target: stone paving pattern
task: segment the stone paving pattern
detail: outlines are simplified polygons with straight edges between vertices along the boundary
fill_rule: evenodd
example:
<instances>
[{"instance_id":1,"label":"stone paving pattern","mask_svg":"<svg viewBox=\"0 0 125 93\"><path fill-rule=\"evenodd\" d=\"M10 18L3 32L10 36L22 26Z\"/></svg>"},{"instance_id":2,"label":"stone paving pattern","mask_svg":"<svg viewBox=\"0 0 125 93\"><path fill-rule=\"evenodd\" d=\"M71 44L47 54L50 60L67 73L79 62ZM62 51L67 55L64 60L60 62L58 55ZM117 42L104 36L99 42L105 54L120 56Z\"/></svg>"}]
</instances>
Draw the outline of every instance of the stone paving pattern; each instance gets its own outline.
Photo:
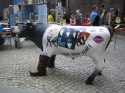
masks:
<instances>
[{"instance_id":1,"label":"stone paving pattern","mask_svg":"<svg viewBox=\"0 0 125 93\"><path fill-rule=\"evenodd\" d=\"M12 48L1 50L0 51L0 88L12 88L29 89L40 90L45 92L46 93L125 93L125 37L123 36L117 36L116 45L115 42L115 38L114 38L109 47L107 51L106 60L106 68L105 68L102 76L96 78L94 83L95 84L91 86L84 83L87 78L92 72L95 66L92 61L89 57L80 57L74 60L71 59L67 57L60 55L57 56L56 61L56 68L54 69L48 69L48 76L38 77L32 77L29 75L29 71L36 71L37 63L39 55L41 52L32 42L26 41L23 44L23 48L19 49Z\"/></svg>"}]
</instances>

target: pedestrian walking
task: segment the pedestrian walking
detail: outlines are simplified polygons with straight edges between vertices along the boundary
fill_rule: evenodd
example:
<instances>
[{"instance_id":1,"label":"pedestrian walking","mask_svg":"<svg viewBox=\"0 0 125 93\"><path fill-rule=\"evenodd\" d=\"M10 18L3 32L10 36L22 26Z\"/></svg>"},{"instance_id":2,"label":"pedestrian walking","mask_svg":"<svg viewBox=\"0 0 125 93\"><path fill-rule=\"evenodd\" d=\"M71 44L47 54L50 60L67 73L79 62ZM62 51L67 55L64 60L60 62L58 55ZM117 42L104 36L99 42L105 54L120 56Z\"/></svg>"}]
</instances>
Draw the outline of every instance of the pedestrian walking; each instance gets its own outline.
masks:
<instances>
[{"instance_id":1,"label":"pedestrian walking","mask_svg":"<svg viewBox=\"0 0 125 93\"><path fill-rule=\"evenodd\" d=\"M90 19L88 15L87 15L83 18L82 25L83 26L89 26L90 24Z\"/></svg>"},{"instance_id":2,"label":"pedestrian walking","mask_svg":"<svg viewBox=\"0 0 125 93\"><path fill-rule=\"evenodd\" d=\"M100 25L105 25L105 22L106 10L104 5L101 5L99 13L100 15Z\"/></svg>"},{"instance_id":3,"label":"pedestrian walking","mask_svg":"<svg viewBox=\"0 0 125 93\"><path fill-rule=\"evenodd\" d=\"M90 20L92 25L95 26L99 26L100 18L100 17L98 13L98 8L95 4L92 8L92 10L90 14Z\"/></svg>"},{"instance_id":4,"label":"pedestrian walking","mask_svg":"<svg viewBox=\"0 0 125 93\"><path fill-rule=\"evenodd\" d=\"M54 23L54 18L51 12L52 11L49 11L48 18L48 23L50 24Z\"/></svg>"},{"instance_id":5,"label":"pedestrian walking","mask_svg":"<svg viewBox=\"0 0 125 93\"><path fill-rule=\"evenodd\" d=\"M76 25L76 19L74 14L72 14L70 18L70 25Z\"/></svg>"},{"instance_id":6,"label":"pedestrian walking","mask_svg":"<svg viewBox=\"0 0 125 93\"><path fill-rule=\"evenodd\" d=\"M70 24L70 12L68 10L64 12L64 17L66 20L66 24Z\"/></svg>"},{"instance_id":7,"label":"pedestrian walking","mask_svg":"<svg viewBox=\"0 0 125 93\"><path fill-rule=\"evenodd\" d=\"M77 10L76 11L76 25L80 26L82 22L82 14L79 9Z\"/></svg>"}]
</instances>

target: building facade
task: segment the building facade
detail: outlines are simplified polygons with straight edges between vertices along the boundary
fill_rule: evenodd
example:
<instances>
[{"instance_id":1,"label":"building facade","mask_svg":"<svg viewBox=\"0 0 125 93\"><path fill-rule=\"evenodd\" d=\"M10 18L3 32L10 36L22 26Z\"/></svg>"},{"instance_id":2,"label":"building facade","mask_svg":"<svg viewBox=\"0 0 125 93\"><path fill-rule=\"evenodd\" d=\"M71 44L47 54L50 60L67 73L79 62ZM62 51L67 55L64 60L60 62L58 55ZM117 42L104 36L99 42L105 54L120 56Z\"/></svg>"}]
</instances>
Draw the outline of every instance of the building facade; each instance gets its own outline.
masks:
<instances>
[{"instance_id":1,"label":"building facade","mask_svg":"<svg viewBox=\"0 0 125 93\"><path fill-rule=\"evenodd\" d=\"M91 6L94 4L104 4L107 8L111 8L111 7L115 8L119 8L121 11L121 13L124 17L125 15L125 10L124 12L125 8L125 0L119 0L121 1L117 0L46 0L47 2L48 8L54 8L55 10L58 1L61 1L62 2L62 6L66 8L67 10L68 8L71 12L75 12L76 9L80 9L83 13L89 12L91 10ZM3 10L4 8L8 7L11 0L0 0L0 16L2 16Z\"/></svg>"},{"instance_id":2,"label":"building facade","mask_svg":"<svg viewBox=\"0 0 125 93\"><path fill-rule=\"evenodd\" d=\"M9 5L9 0L0 0L0 16L3 16L3 11L5 7L6 9Z\"/></svg>"},{"instance_id":3,"label":"building facade","mask_svg":"<svg viewBox=\"0 0 125 93\"><path fill-rule=\"evenodd\" d=\"M125 10L124 12L125 8L125 0L119 0L121 1L117 0L47 0L48 2L49 9L50 8L55 8L56 5L58 1L61 1L64 8L65 7L67 10L68 8L71 12L75 12L75 10L80 9L81 11L85 13L90 11L93 4L98 4L99 5L104 4L106 8L115 8L115 9L119 8L121 12L121 14L125 16Z\"/></svg>"}]
</instances>

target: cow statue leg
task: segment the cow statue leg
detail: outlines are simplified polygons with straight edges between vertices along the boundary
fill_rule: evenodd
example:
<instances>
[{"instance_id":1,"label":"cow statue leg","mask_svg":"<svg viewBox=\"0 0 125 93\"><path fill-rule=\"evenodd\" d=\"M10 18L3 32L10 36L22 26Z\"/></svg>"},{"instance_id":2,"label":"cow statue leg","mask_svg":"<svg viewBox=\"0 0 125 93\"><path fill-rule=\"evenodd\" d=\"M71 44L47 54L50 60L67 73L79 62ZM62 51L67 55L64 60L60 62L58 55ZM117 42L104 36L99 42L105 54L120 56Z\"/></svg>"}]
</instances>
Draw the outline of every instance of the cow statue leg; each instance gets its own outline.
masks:
<instances>
[{"instance_id":1,"label":"cow statue leg","mask_svg":"<svg viewBox=\"0 0 125 93\"><path fill-rule=\"evenodd\" d=\"M94 80L96 76L98 76L102 75L102 71L95 69L93 73L88 77L85 83L88 85L92 85Z\"/></svg>"},{"instance_id":2,"label":"cow statue leg","mask_svg":"<svg viewBox=\"0 0 125 93\"><path fill-rule=\"evenodd\" d=\"M94 62L96 66L94 71L93 72L87 79L85 82L86 84L91 85L92 85L94 80L95 80L96 76L101 76L102 74L102 72L105 67L105 62L104 55L102 56L98 55L100 56L95 56L95 54L93 58L92 56L93 62Z\"/></svg>"},{"instance_id":3,"label":"cow statue leg","mask_svg":"<svg viewBox=\"0 0 125 93\"><path fill-rule=\"evenodd\" d=\"M49 58L49 57L44 55L40 55L39 58L38 64L37 68L38 72L30 72L30 75L33 76L45 76L47 73L47 69L46 69L48 64Z\"/></svg>"},{"instance_id":4,"label":"cow statue leg","mask_svg":"<svg viewBox=\"0 0 125 93\"><path fill-rule=\"evenodd\" d=\"M48 67L51 68L55 68L55 61L56 55L52 55L49 60L48 63Z\"/></svg>"}]
</instances>

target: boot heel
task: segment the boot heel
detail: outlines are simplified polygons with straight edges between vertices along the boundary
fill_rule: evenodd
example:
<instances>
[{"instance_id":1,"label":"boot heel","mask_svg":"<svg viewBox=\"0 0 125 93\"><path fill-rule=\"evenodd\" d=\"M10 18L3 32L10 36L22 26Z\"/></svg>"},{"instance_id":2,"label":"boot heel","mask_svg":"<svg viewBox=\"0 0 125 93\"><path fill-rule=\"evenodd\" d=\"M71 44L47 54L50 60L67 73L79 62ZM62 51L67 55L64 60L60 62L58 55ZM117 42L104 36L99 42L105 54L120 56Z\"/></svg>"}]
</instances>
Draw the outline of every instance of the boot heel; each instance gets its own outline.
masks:
<instances>
[{"instance_id":1,"label":"boot heel","mask_svg":"<svg viewBox=\"0 0 125 93\"><path fill-rule=\"evenodd\" d=\"M33 77L38 76L46 76L47 74L47 68L46 70L48 63L49 57L44 55L40 55L39 58L39 60L37 68L38 72L30 72L30 76L35 76Z\"/></svg>"}]
</instances>

